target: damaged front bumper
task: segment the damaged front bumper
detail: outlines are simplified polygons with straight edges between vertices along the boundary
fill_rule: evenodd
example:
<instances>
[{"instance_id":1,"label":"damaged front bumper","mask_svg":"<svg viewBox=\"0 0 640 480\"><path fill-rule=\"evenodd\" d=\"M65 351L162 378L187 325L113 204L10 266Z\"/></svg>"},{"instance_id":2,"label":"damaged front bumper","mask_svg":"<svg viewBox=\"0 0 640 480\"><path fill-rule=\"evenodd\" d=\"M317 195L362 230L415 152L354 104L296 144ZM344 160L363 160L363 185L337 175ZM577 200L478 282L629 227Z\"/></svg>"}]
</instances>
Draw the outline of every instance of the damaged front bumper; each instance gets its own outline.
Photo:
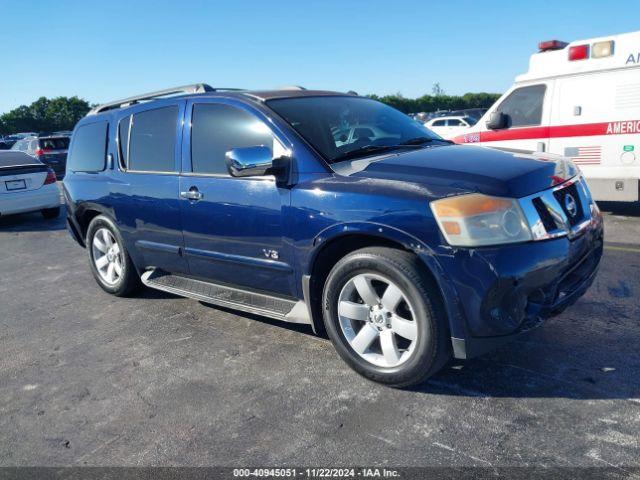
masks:
<instances>
[{"instance_id":1,"label":"damaged front bumper","mask_svg":"<svg viewBox=\"0 0 640 480\"><path fill-rule=\"evenodd\" d=\"M443 249L436 255L444 278L441 282L450 323L453 350L455 358L471 358L491 350L536 327L549 318L560 313L579 299L593 283L603 251L603 221L597 206L588 198L583 198L584 216L567 235L548 237L540 241L486 248L466 249Z\"/></svg>"}]
</instances>

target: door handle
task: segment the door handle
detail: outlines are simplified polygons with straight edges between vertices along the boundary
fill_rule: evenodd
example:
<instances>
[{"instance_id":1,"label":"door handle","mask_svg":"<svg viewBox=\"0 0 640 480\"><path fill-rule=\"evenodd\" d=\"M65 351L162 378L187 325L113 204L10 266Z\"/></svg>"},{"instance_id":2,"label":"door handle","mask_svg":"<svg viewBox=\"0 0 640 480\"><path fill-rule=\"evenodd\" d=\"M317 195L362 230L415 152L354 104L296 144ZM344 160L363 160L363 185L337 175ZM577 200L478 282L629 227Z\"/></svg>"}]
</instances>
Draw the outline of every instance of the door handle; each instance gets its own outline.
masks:
<instances>
[{"instance_id":1,"label":"door handle","mask_svg":"<svg viewBox=\"0 0 640 480\"><path fill-rule=\"evenodd\" d=\"M198 201L202 199L204 195L194 186L193 186L187 191L180 192L180 197L186 199L194 201Z\"/></svg>"}]
</instances>

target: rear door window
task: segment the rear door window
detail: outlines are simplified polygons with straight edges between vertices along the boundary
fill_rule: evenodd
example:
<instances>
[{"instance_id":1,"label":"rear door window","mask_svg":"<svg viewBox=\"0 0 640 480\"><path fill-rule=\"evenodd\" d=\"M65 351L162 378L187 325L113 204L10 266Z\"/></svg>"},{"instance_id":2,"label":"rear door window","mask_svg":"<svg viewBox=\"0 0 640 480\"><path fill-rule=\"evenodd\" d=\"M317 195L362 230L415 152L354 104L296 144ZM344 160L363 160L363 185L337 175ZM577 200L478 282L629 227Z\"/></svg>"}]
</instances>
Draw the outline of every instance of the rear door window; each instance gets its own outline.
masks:
<instances>
[{"instance_id":1,"label":"rear door window","mask_svg":"<svg viewBox=\"0 0 640 480\"><path fill-rule=\"evenodd\" d=\"M132 116L130 129L129 154L127 165L129 170L156 172L175 172L175 154L177 121L179 108L175 106L170 106L137 113Z\"/></svg>"},{"instance_id":2,"label":"rear door window","mask_svg":"<svg viewBox=\"0 0 640 480\"><path fill-rule=\"evenodd\" d=\"M106 158L108 122L98 122L81 126L75 131L72 144L67 161L67 169L74 172L96 172L105 170Z\"/></svg>"},{"instance_id":3,"label":"rear door window","mask_svg":"<svg viewBox=\"0 0 640 480\"><path fill-rule=\"evenodd\" d=\"M518 88L513 91L500 105L496 111L504 113L508 116L508 127L527 126L541 125L544 98L546 90L546 85L541 84Z\"/></svg>"}]
</instances>

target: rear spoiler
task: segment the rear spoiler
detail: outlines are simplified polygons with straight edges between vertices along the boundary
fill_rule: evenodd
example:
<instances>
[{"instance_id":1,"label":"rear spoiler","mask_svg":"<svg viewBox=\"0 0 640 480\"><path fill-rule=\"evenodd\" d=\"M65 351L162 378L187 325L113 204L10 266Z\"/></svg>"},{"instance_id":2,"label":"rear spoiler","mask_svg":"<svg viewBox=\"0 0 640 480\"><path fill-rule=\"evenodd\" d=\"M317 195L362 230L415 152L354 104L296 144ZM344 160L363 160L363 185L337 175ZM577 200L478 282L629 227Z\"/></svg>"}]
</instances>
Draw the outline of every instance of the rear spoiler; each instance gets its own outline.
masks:
<instances>
[{"instance_id":1,"label":"rear spoiler","mask_svg":"<svg viewBox=\"0 0 640 480\"><path fill-rule=\"evenodd\" d=\"M29 164L19 165L14 165L0 166L0 177L14 175L21 175L33 173L45 173L49 168L48 166L42 163L33 163Z\"/></svg>"}]
</instances>

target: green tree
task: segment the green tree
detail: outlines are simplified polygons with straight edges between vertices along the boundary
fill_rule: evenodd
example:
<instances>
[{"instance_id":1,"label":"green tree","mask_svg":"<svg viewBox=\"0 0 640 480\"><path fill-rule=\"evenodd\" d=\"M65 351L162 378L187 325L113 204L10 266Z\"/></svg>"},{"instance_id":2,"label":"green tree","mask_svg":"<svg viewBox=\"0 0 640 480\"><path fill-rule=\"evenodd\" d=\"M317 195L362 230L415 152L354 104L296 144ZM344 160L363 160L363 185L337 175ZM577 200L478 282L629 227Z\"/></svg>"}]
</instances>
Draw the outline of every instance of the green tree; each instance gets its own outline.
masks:
<instances>
[{"instance_id":1,"label":"green tree","mask_svg":"<svg viewBox=\"0 0 640 480\"><path fill-rule=\"evenodd\" d=\"M8 134L26 131L43 132L61 130L71 130L75 125L89 110L91 106L87 101L74 96L75 97L58 97L51 99L41 97L30 105L22 105L0 116L0 134Z\"/></svg>"},{"instance_id":2,"label":"green tree","mask_svg":"<svg viewBox=\"0 0 640 480\"><path fill-rule=\"evenodd\" d=\"M426 94L420 97L414 99L406 98L399 94L383 96L369 95L369 97L378 100L406 113L431 112L438 110L454 110L470 108L488 108L499 98L500 94L488 93L467 93L461 96L457 96L445 95L438 83L433 87L435 92L438 85L439 95L430 95Z\"/></svg>"}]
</instances>

